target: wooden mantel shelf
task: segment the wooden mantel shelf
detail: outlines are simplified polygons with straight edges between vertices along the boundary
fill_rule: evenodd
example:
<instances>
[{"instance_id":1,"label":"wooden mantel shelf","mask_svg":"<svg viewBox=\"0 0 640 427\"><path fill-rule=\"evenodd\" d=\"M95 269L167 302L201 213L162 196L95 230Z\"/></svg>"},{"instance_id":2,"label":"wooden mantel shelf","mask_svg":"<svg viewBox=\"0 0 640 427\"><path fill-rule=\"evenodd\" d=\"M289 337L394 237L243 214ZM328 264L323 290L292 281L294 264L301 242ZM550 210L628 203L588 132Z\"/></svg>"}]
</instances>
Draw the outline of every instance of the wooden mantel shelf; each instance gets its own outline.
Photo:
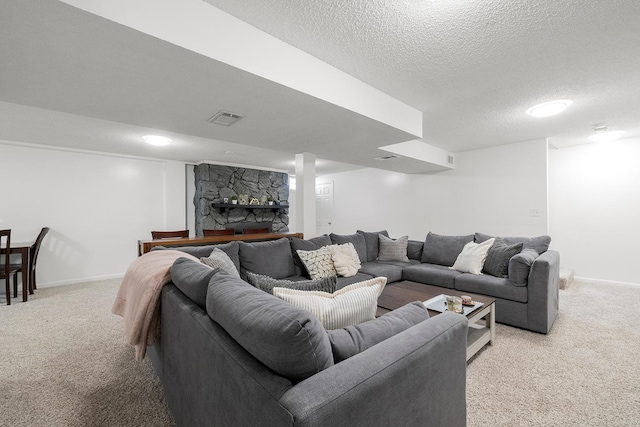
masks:
<instances>
[{"instance_id":1,"label":"wooden mantel shelf","mask_svg":"<svg viewBox=\"0 0 640 427\"><path fill-rule=\"evenodd\" d=\"M255 210L259 209L268 210L282 210L290 208L288 204L258 205L246 205L226 203L218 203L214 202L210 205L215 209L219 209L222 213L229 209L244 209Z\"/></svg>"}]
</instances>

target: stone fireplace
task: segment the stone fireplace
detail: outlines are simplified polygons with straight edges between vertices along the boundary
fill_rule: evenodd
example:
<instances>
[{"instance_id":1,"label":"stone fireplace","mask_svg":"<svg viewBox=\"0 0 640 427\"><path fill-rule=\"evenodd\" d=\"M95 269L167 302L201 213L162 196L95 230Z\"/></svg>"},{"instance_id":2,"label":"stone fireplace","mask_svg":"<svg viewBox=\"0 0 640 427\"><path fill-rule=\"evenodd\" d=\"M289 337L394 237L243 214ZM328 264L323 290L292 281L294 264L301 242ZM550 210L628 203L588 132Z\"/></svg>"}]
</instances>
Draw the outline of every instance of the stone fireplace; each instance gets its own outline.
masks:
<instances>
[{"instance_id":1,"label":"stone fireplace","mask_svg":"<svg viewBox=\"0 0 640 427\"><path fill-rule=\"evenodd\" d=\"M195 212L195 228L197 237L203 235L203 229L218 229L233 228L237 230L244 228L255 228L269 223L272 232L288 232L289 219L288 214L289 185L288 174L280 172L268 171L229 166L202 163L194 166L195 178L195 194L194 198ZM233 206L228 206L233 196L239 197L240 201L255 199L261 204L240 204ZM267 201L270 197L276 203L271 207ZM225 198L229 199L228 203L224 203Z\"/></svg>"}]
</instances>

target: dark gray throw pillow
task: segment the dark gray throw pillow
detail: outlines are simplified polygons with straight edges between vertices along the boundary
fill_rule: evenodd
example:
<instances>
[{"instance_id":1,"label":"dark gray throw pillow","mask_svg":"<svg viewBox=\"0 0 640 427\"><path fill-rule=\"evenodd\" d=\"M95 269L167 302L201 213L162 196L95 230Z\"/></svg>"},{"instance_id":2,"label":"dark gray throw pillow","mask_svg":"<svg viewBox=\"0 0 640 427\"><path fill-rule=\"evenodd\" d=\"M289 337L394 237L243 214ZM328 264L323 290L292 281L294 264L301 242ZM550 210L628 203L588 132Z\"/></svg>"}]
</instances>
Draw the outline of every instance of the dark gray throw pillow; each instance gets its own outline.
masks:
<instances>
[{"instance_id":1,"label":"dark gray throw pillow","mask_svg":"<svg viewBox=\"0 0 640 427\"><path fill-rule=\"evenodd\" d=\"M492 246L489 250L482 271L492 276L506 278L508 273L509 260L514 256L520 253L523 248L523 243L518 243L511 245L507 245L505 241L500 238L496 238Z\"/></svg>"},{"instance_id":2,"label":"dark gray throw pillow","mask_svg":"<svg viewBox=\"0 0 640 427\"><path fill-rule=\"evenodd\" d=\"M341 329L329 330L327 332L330 341L335 364L363 351L411 327L429 318L428 312L424 305L420 302L416 301L405 305L378 318Z\"/></svg>"},{"instance_id":3,"label":"dark gray throw pillow","mask_svg":"<svg viewBox=\"0 0 640 427\"><path fill-rule=\"evenodd\" d=\"M242 280L223 272L217 272L210 281L206 300L206 312L217 323L241 346L254 357L276 373L294 382L301 381L333 365L333 359L331 347L326 331L318 319L311 313L254 287Z\"/></svg>"},{"instance_id":4,"label":"dark gray throw pillow","mask_svg":"<svg viewBox=\"0 0 640 427\"><path fill-rule=\"evenodd\" d=\"M279 287L307 291L320 291L330 293L336 292L337 277L333 276L311 280L294 281L282 279L275 279L268 276L247 272L247 279L248 283L259 289L271 294L273 293L273 287Z\"/></svg>"},{"instance_id":5,"label":"dark gray throw pillow","mask_svg":"<svg viewBox=\"0 0 640 427\"><path fill-rule=\"evenodd\" d=\"M172 282L189 298L196 304L204 310L206 306L206 297L208 284L211 278L218 270L210 267L199 262L186 258L178 258L173 264L170 271Z\"/></svg>"},{"instance_id":6,"label":"dark gray throw pillow","mask_svg":"<svg viewBox=\"0 0 640 427\"><path fill-rule=\"evenodd\" d=\"M445 266L453 266L458 256L466 244L474 240L474 235L452 236L440 235L429 232L425 240L421 262L426 263L435 264Z\"/></svg>"},{"instance_id":7,"label":"dark gray throw pillow","mask_svg":"<svg viewBox=\"0 0 640 427\"><path fill-rule=\"evenodd\" d=\"M543 236L531 237L502 237L506 244L509 245L522 242L523 244L523 249L531 249L535 250L538 254L542 254L548 250L551 242L551 237L547 235L541 235ZM474 239L476 243L480 243L493 237L485 234L476 232Z\"/></svg>"}]
</instances>

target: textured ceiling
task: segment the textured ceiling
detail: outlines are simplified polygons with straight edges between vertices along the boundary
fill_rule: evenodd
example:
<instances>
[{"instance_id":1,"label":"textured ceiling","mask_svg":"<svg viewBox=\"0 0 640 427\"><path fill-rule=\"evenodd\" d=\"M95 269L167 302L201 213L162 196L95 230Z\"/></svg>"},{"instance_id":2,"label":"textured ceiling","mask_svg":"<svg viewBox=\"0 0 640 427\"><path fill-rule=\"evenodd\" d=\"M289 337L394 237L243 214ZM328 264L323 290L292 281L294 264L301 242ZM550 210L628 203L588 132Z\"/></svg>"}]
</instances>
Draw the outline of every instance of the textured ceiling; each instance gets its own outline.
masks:
<instances>
[{"instance_id":1,"label":"textured ceiling","mask_svg":"<svg viewBox=\"0 0 640 427\"><path fill-rule=\"evenodd\" d=\"M424 112L424 141L455 152L489 146L547 137L557 146L583 143L594 125L600 123L628 131L628 136L640 136L640 11L640 2L636 0L542 1L463 0L415 1L385 0L311 0L300 2L285 0L205 0L211 4L401 100ZM539 102L565 98L574 99L574 107L562 116L539 120L523 115L525 109Z\"/></svg>"},{"instance_id":2,"label":"textured ceiling","mask_svg":"<svg viewBox=\"0 0 640 427\"><path fill-rule=\"evenodd\" d=\"M627 132L628 138L640 135L640 0L554 2L550 1L443 0L437 1L353 0L260 0L205 0L209 4L333 66L423 112L423 142L455 152L548 137L556 147L584 143L594 125L602 123ZM371 119L108 20L57 1L4 0L0 4L0 139L187 161L212 160L292 170L294 152L314 152L322 161L319 174L366 166L409 172L429 172L429 164L405 158L378 163L372 158L385 154L378 147L412 139L410 135ZM576 103L563 115L545 119L526 117L524 110L536 103L559 98L573 99ZM172 136L176 144L161 151L139 144L139 135L160 130ZM204 121L222 108L248 116L229 129L208 124Z\"/></svg>"}]
</instances>

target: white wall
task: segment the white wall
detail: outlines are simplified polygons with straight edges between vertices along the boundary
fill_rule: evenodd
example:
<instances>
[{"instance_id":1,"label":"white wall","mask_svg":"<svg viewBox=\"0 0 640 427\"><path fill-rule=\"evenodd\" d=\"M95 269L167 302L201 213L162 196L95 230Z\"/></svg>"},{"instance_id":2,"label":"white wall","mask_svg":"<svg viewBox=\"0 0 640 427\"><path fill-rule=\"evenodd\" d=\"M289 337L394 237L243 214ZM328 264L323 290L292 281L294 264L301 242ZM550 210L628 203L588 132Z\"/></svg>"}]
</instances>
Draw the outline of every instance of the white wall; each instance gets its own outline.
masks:
<instances>
[{"instance_id":1,"label":"white wall","mask_svg":"<svg viewBox=\"0 0 640 427\"><path fill-rule=\"evenodd\" d=\"M455 170L428 175L411 175L372 169L364 169L319 177L318 182L334 181L334 210L333 232L341 234L354 233L357 229L372 230L387 229L392 237L407 235L412 239L423 240L429 231L441 234L471 234L477 231L489 234L532 236L547 234L547 146L545 139L461 153L457 154ZM540 209L540 217L530 217L531 208Z\"/></svg>"},{"instance_id":2,"label":"white wall","mask_svg":"<svg viewBox=\"0 0 640 427\"><path fill-rule=\"evenodd\" d=\"M563 266L574 269L575 275L585 278L640 284L639 260L636 249L640 236L640 138L604 143L583 145L550 151L550 168L549 172L551 217L550 228L556 247L560 252Z\"/></svg>"},{"instance_id":3,"label":"white wall","mask_svg":"<svg viewBox=\"0 0 640 427\"><path fill-rule=\"evenodd\" d=\"M12 228L12 241L33 241L42 226L52 228L45 240L38 259L38 286L64 284L123 275L130 263L137 255L137 239L149 239L151 229L176 229L185 227L185 182L184 163L178 162L130 158L34 146L0 140L0 182L3 188L3 201L0 207L0 228Z\"/></svg>"}]
</instances>

